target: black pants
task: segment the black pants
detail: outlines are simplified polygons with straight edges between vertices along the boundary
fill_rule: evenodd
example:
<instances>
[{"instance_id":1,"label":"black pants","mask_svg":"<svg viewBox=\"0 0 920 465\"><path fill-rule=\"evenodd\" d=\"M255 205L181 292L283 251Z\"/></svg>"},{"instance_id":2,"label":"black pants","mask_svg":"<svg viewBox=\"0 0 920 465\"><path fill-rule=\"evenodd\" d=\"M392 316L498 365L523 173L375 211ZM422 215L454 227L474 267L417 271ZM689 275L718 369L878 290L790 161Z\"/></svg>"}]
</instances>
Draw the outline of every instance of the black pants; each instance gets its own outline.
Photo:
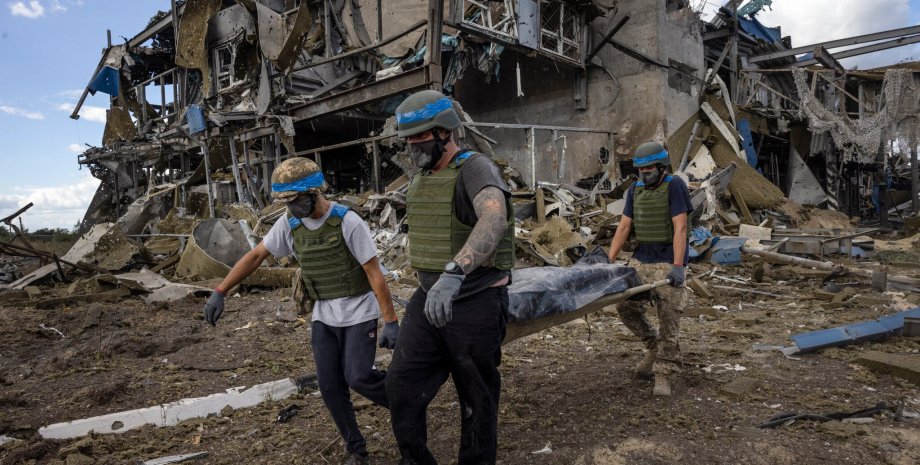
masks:
<instances>
[{"instance_id":1,"label":"black pants","mask_svg":"<svg viewBox=\"0 0 920 465\"><path fill-rule=\"evenodd\" d=\"M347 452L366 454L366 442L356 422L355 414L350 397L349 388L384 408L388 406L384 382L386 373L373 369L377 339L377 319L369 321L346 327L333 327L318 321L312 321L312 349L317 372L317 380L322 398L346 444Z\"/></svg>"},{"instance_id":2,"label":"black pants","mask_svg":"<svg viewBox=\"0 0 920 465\"><path fill-rule=\"evenodd\" d=\"M435 328L426 320L423 310L427 294L420 289L415 292L408 304L392 362L387 373L386 386L390 404L394 434L404 460L421 465L437 464L427 446L426 410L429 404L450 374L458 394L461 413L461 436L458 465L494 464L496 459L500 375L498 369L501 357L501 342L504 338L508 307L508 294L506 286L488 289L453 303L452 321L442 328Z\"/></svg>"}]
</instances>

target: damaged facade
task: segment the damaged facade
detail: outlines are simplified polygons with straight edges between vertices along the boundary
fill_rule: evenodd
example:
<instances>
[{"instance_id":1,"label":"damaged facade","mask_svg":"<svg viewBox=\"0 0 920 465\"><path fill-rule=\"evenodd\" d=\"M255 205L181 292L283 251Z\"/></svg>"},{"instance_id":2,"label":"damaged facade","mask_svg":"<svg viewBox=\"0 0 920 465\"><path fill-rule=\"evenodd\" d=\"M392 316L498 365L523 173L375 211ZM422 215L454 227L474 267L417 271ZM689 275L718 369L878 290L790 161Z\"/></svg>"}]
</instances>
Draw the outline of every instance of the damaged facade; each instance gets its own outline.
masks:
<instances>
[{"instance_id":1,"label":"damaged facade","mask_svg":"<svg viewBox=\"0 0 920 465\"><path fill-rule=\"evenodd\" d=\"M717 167L738 163L744 185L754 190L743 194L752 208L769 208L784 196L799 203L839 210L852 217L901 221L917 210L916 153L916 97L912 66L865 71L845 70L836 60L915 42L918 27L793 48L789 37L757 20L760 2L730 1L707 23L684 1L501 0L298 1L294 0L188 0L152 17L149 26L125 43L108 45L86 91L108 93L112 99L102 145L78 156L102 182L84 221L84 227L122 217L134 201L160 193L158 205L133 206L147 211L143 218L162 217L171 206L198 217L214 217L222 204L241 202L261 211L269 203L271 169L289 156L306 156L318 162L336 193L385 193L387 185L411 171L390 119L396 106L411 92L428 87L445 91L464 106L463 143L505 162L516 189L532 189L542 182L610 193L631 171L631 148L646 140L668 141L674 170L688 170L689 181L702 181ZM874 41L871 45L832 54L827 50ZM138 220L126 233L143 233L147 222Z\"/></svg>"}]
</instances>

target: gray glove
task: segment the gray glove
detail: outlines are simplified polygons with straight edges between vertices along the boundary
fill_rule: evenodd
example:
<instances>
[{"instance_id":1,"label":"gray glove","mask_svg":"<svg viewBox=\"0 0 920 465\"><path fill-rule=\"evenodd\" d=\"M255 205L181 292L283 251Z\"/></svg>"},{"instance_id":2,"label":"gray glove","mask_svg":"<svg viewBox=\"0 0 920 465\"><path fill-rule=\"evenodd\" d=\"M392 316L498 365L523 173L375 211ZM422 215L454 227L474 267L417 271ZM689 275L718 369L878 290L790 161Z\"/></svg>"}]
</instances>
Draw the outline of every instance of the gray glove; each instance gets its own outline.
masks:
<instances>
[{"instance_id":1,"label":"gray glove","mask_svg":"<svg viewBox=\"0 0 920 465\"><path fill-rule=\"evenodd\" d=\"M465 275L446 273L442 273L439 279L431 288L427 294L424 310L425 316L432 325L439 328L445 326L452 318L452 301L459 291Z\"/></svg>"},{"instance_id":2,"label":"gray glove","mask_svg":"<svg viewBox=\"0 0 920 465\"><path fill-rule=\"evenodd\" d=\"M216 290L212 292L212 293L204 307L204 317L205 321L215 327L216 323L220 317L224 309L224 294Z\"/></svg>"},{"instance_id":3,"label":"gray glove","mask_svg":"<svg viewBox=\"0 0 920 465\"><path fill-rule=\"evenodd\" d=\"M398 319L394 321L385 323L383 329L379 342L379 348L394 349L397 341L399 330L399 324Z\"/></svg>"},{"instance_id":4,"label":"gray glove","mask_svg":"<svg viewBox=\"0 0 920 465\"><path fill-rule=\"evenodd\" d=\"M670 285L673 287L682 287L685 282L685 266L672 265L671 269L667 276L671 280Z\"/></svg>"}]
</instances>

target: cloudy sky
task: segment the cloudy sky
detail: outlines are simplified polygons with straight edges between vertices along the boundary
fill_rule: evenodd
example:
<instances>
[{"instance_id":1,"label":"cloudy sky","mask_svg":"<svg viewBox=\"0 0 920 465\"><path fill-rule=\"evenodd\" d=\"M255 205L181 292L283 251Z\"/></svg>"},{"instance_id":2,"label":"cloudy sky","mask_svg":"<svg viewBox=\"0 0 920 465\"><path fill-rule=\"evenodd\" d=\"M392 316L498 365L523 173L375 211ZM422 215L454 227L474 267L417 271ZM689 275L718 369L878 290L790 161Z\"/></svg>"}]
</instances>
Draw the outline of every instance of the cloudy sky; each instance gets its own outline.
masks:
<instances>
[{"instance_id":1,"label":"cloudy sky","mask_svg":"<svg viewBox=\"0 0 920 465\"><path fill-rule=\"evenodd\" d=\"M32 229L44 227L71 227L80 219L98 184L85 169L79 171L76 157L87 144L100 145L108 101L105 93L89 97L77 122L68 118L83 88L91 77L106 41L105 30L112 29L113 42L120 42L140 31L156 11L169 9L170 0L0 0L0 157L0 217L31 201L36 204L24 217L25 226ZM759 18L768 26L781 25L783 34L792 36L794 46L914 25L920 23L920 0L773 0L773 10L760 13ZM845 61L846 66L872 67L909 59L920 59L920 46L908 46L890 51ZM725 1L708 0L714 5Z\"/></svg>"}]
</instances>

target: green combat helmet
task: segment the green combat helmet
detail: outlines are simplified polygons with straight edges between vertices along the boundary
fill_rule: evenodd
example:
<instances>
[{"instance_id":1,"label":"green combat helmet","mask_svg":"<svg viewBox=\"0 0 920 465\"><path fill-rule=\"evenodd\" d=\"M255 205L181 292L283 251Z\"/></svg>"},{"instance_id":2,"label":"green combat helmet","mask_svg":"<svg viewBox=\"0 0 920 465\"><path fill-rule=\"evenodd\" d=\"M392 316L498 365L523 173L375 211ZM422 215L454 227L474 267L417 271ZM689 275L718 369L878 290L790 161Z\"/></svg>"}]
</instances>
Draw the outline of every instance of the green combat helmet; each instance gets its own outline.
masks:
<instances>
[{"instance_id":1,"label":"green combat helmet","mask_svg":"<svg viewBox=\"0 0 920 465\"><path fill-rule=\"evenodd\" d=\"M413 94L400 104L396 111L398 137L405 138L437 128L441 128L452 131L460 127L461 122L457 113L454 109L451 99L440 92L433 90L424 90Z\"/></svg>"},{"instance_id":2,"label":"green combat helmet","mask_svg":"<svg viewBox=\"0 0 920 465\"><path fill-rule=\"evenodd\" d=\"M272 197L276 203L286 203L292 200L300 194L306 192L318 193L326 191L327 187L322 173L316 163L309 159L300 157L286 159L274 169L271 179L272 185Z\"/></svg>"},{"instance_id":3,"label":"green combat helmet","mask_svg":"<svg viewBox=\"0 0 920 465\"><path fill-rule=\"evenodd\" d=\"M633 157L633 165L637 168L658 164L666 166L670 166L670 159L668 153L662 144L655 142L647 142L638 146L635 151Z\"/></svg>"}]
</instances>

